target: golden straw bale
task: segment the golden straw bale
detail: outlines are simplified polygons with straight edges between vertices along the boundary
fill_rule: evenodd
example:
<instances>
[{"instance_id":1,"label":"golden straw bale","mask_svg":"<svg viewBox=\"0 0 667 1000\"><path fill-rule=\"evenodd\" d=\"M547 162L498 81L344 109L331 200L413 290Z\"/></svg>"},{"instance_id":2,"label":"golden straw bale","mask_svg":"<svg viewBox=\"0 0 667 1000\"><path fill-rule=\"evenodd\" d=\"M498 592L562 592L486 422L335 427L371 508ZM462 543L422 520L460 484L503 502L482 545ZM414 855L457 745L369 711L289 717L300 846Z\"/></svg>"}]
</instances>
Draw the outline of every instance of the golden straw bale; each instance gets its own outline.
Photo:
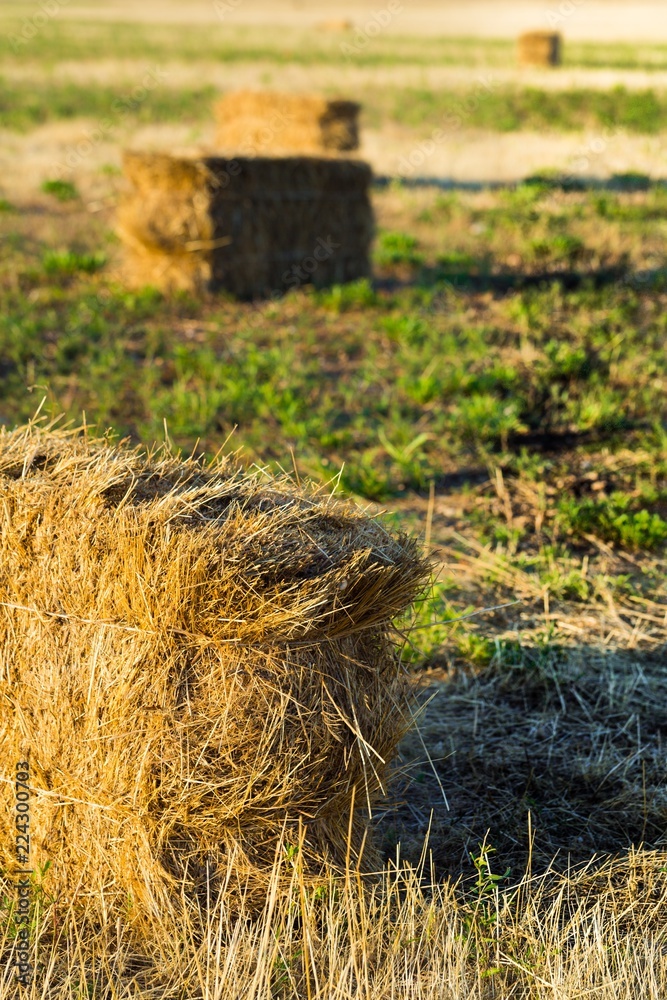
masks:
<instances>
[{"instance_id":1,"label":"golden straw bale","mask_svg":"<svg viewBox=\"0 0 667 1000\"><path fill-rule=\"evenodd\" d=\"M283 293L293 286L309 282L321 287L370 275L370 248L374 230L373 215L368 192L372 174L368 165L357 161L302 157L266 158L176 157L160 153L125 152L124 171L131 188L119 205L118 230L125 247L125 272L131 284L152 284L164 289L224 289L243 299Z\"/></svg>"},{"instance_id":2,"label":"golden straw bale","mask_svg":"<svg viewBox=\"0 0 667 1000\"><path fill-rule=\"evenodd\" d=\"M316 880L327 866L344 867L347 852L357 858L368 829L368 805L377 801L397 746L412 721L407 681L390 633L391 620L408 606L425 581L427 568L414 540L393 533L355 506L286 481L245 473L226 458L211 467L162 452L147 456L78 431L58 432L33 425L0 435L0 869L15 867L14 772L17 761L30 762L32 866L52 861L48 890L66 905L79 902L113 927L116 917L136 921L140 931L192 901L202 885L214 891L217 875L232 863L239 878L261 899L277 852L299 842L307 876ZM379 861L370 842L363 857L372 865Z\"/></svg>"},{"instance_id":3,"label":"golden straw bale","mask_svg":"<svg viewBox=\"0 0 667 1000\"><path fill-rule=\"evenodd\" d=\"M216 142L220 150L246 156L265 155L282 155L299 153L330 154L353 151L359 146L358 119L360 104L347 100L332 100L318 96L265 92L240 91L227 94L216 103L215 112L218 123Z\"/></svg>"},{"instance_id":4,"label":"golden straw bale","mask_svg":"<svg viewBox=\"0 0 667 1000\"><path fill-rule=\"evenodd\" d=\"M354 26L352 22L348 19L330 19L319 23L318 22L317 28L324 31L331 32L343 32L352 30Z\"/></svg>"},{"instance_id":5,"label":"golden straw bale","mask_svg":"<svg viewBox=\"0 0 667 1000\"><path fill-rule=\"evenodd\" d=\"M559 32L541 31L523 33L518 40L517 52L519 65L524 66L554 67L560 65L562 58L562 37Z\"/></svg>"}]
</instances>

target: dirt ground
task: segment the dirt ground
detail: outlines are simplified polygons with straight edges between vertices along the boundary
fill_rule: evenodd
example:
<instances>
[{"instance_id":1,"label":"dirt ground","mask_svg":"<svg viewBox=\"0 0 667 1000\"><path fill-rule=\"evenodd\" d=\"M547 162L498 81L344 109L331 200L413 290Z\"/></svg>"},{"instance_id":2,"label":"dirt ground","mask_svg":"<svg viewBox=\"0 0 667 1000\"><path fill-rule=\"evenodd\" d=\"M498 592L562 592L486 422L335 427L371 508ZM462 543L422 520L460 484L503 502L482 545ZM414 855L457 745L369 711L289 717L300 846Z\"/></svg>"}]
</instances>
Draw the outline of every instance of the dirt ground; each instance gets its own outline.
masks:
<instances>
[{"instance_id":1,"label":"dirt ground","mask_svg":"<svg viewBox=\"0 0 667 1000\"><path fill-rule=\"evenodd\" d=\"M174 89L202 84L202 79L223 89L243 87L260 88L272 84L291 91L311 91L313 87L347 89L390 86L395 87L469 90L479 83L498 87L509 86L533 87L549 91L559 91L579 88L605 90L618 86L631 90L667 88L666 70L564 67L555 72L529 68L465 66L423 64L367 67L353 64L312 66L286 63L279 65L259 60L250 63L236 62L230 64L202 59L193 64L174 60L160 66L162 86ZM98 58L58 62L56 70L40 66L34 62L2 67L3 78L20 82L57 78L59 82L99 85L125 83L132 86L146 71L146 60Z\"/></svg>"},{"instance_id":2,"label":"dirt ground","mask_svg":"<svg viewBox=\"0 0 667 1000\"><path fill-rule=\"evenodd\" d=\"M542 134L536 132L494 133L462 129L447 136L443 142L429 145L430 130L422 132L390 125L381 130L365 129L359 155L370 163L378 176L400 176L413 180L472 184L517 181L539 171L551 169L577 173L589 179L605 179L615 173L637 171L659 179L667 174L667 148L663 136L598 136L584 133ZM31 198L43 181L60 175L59 166L70 151L95 131L95 121L77 121L46 124L24 135L7 131L0 134L0 193L9 200ZM65 172L93 202L109 192L108 167L120 168L122 150L125 146L173 150L195 147L212 148L213 126L198 128L168 124L115 132L93 146L74 168Z\"/></svg>"}]
</instances>

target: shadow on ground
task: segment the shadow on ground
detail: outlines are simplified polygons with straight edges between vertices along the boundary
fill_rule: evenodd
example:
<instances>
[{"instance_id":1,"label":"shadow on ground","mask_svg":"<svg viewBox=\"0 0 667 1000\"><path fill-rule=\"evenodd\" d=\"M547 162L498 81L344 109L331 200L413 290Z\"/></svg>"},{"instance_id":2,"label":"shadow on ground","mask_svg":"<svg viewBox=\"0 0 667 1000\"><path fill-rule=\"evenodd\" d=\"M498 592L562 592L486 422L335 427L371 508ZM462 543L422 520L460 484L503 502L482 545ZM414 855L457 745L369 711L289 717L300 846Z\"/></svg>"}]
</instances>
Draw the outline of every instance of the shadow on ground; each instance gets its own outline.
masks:
<instances>
[{"instance_id":1,"label":"shadow on ground","mask_svg":"<svg viewBox=\"0 0 667 1000\"><path fill-rule=\"evenodd\" d=\"M618 173L606 178L582 174L547 173L535 174L518 181L464 181L438 176L425 176L379 175L374 178L374 186L380 188L398 185L408 188L432 187L448 191L460 191L505 190L527 185L565 191L599 191L624 192L645 191L653 187L667 187L667 179L659 178L652 178L645 174L637 172Z\"/></svg>"},{"instance_id":2,"label":"shadow on ground","mask_svg":"<svg viewBox=\"0 0 667 1000\"><path fill-rule=\"evenodd\" d=\"M429 846L438 876L469 874L482 842L494 847L494 871L511 870L512 881L527 869L530 854L533 872L545 869L554 859L557 870L589 860L593 854L620 854L633 845L664 848L667 838L667 664L661 655L549 644L543 648L525 648L516 643L499 647L498 661L483 668L434 668L418 677L420 700L424 706L418 733L412 732L402 743L400 765L404 769L395 789L393 805L380 816L378 824L386 856L394 858L399 841L403 857L418 861L430 824Z\"/></svg>"}]
</instances>

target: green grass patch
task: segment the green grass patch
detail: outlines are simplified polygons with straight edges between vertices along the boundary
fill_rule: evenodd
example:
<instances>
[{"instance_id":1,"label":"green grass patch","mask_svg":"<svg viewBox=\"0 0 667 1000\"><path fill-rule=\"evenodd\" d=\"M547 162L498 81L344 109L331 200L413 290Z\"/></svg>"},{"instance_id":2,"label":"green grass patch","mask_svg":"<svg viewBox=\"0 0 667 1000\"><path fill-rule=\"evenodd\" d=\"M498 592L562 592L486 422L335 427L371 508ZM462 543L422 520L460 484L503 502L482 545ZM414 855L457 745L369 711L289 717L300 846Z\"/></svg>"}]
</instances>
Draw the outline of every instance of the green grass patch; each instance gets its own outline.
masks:
<instances>
[{"instance_id":1,"label":"green grass patch","mask_svg":"<svg viewBox=\"0 0 667 1000\"><path fill-rule=\"evenodd\" d=\"M73 182L60 179L45 180L41 186L42 192L52 195L59 201L64 202L73 201L80 197L78 190Z\"/></svg>"},{"instance_id":2,"label":"green grass patch","mask_svg":"<svg viewBox=\"0 0 667 1000\"><path fill-rule=\"evenodd\" d=\"M147 124L169 122L197 122L210 119L212 104L218 89L211 85L177 88L161 86L159 75L151 89L140 86L143 73L136 84L107 86L50 80L36 80L23 84L0 78L0 127L21 131L25 131L47 122L83 118L93 119L95 123L89 131L99 130L104 137L111 138L129 124Z\"/></svg>"},{"instance_id":3,"label":"green grass patch","mask_svg":"<svg viewBox=\"0 0 667 1000\"><path fill-rule=\"evenodd\" d=\"M613 226L614 239L645 249L658 239L667 209L667 194L661 190L604 195L623 217L600 218L598 192L562 194L525 185L483 198L433 192L410 208L415 217L427 210L430 222L381 227L376 253L384 268L382 284L365 279L328 289L297 291L273 303L241 304L222 298L162 297L153 292L129 293L111 283L104 270L107 235L101 230L89 236L90 216L67 213L67 225L80 227L68 243L38 238L30 219L21 227L13 215L0 251L0 333L2 416L10 422L26 419L38 404L29 386L43 386L49 412L81 413L139 439L161 438L166 420L172 440L184 448L243 447L248 458L274 467L291 467L294 452L301 472L379 502L427 490L452 471L500 462L511 470L514 457L573 437L615 450L667 417L663 386L667 376L664 346L667 293L656 286L636 288L629 282L566 291L557 281L511 294L452 287L451 275L507 266L503 254L521 256L520 268L542 270L563 260L578 266L582 249ZM662 530L655 519L644 525L634 505L590 532L628 546L652 544ZM477 529L493 544L520 551L527 531L494 518ZM637 485L612 483L606 493L631 492ZM562 577L557 587L574 594L580 584ZM531 475L529 464L515 467L522 482ZM554 535L554 512L543 519ZM560 516L561 531L576 535ZM538 235L547 250L534 250ZM546 562L535 572L551 572Z\"/></svg>"},{"instance_id":4,"label":"green grass patch","mask_svg":"<svg viewBox=\"0 0 667 1000\"><path fill-rule=\"evenodd\" d=\"M462 127L479 128L501 132L527 130L576 131L593 128L603 130L605 144L614 142L613 130L620 129L635 133L656 134L662 131L667 123L667 95L652 89L632 90L619 86L604 90L579 88L566 90L544 90L533 87L520 88L513 86L490 90L478 87L468 91L404 88L375 93L368 102L371 120L376 127L383 118L420 128L439 128L446 133L455 131Z\"/></svg>"},{"instance_id":5,"label":"green grass patch","mask_svg":"<svg viewBox=\"0 0 667 1000\"><path fill-rule=\"evenodd\" d=\"M94 51L103 51L106 58L199 62L204 59L232 62L264 62L280 65L288 62L304 65L452 65L475 67L510 67L516 64L515 41L507 39L454 37L433 35L411 36L403 32L370 36L369 44L358 46L351 55L343 46L355 46L355 32L326 34L314 27L293 28L281 26L279 33L270 25L254 26L234 24L230 18L204 26L136 23L51 19L31 38L21 44L21 34L26 11L13 3L3 6L0 54L7 63L33 60L43 66L54 67L60 61L88 61ZM573 42L568 39L564 48L564 65L592 68L641 69L667 69L667 46L659 44ZM362 27L365 21L361 16L357 20Z\"/></svg>"},{"instance_id":6,"label":"green grass patch","mask_svg":"<svg viewBox=\"0 0 667 1000\"><path fill-rule=\"evenodd\" d=\"M405 264L411 266L418 266L424 262L424 255L419 250L419 241L412 235L400 232L387 231L379 233L375 255L375 259L380 266L399 264Z\"/></svg>"},{"instance_id":7,"label":"green grass patch","mask_svg":"<svg viewBox=\"0 0 667 1000\"><path fill-rule=\"evenodd\" d=\"M666 407L656 372L664 371L663 320L627 289L561 295L554 310L551 292L536 291L496 304L497 325L471 322L464 300L443 291L427 305L415 306L411 289L387 295L362 282L315 293L298 293L268 307L215 304L204 309L209 334L200 342L182 341L178 334L180 308L197 317L203 306L131 295L99 285L96 273L105 263L99 252L45 250L42 273L25 272L24 287L42 287L38 300L27 303L24 294L5 293L0 332L3 366L3 408L18 419L28 416L35 404L25 385L46 385L53 403L111 424L144 438L160 437L166 419L174 442L190 448L198 438L213 449L235 429L234 441L259 460L290 466L293 449L308 472L325 479L342 471L342 486L374 500L425 488L452 464L485 461L484 455L512 451L512 441L530 432L596 431L614 441L613 417L621 416L624 426L655 420ZM521 318L521 303L541 322L531 336L535 359L528 365L508 360L526 338L507 324L511 314ZM596 318L607 302L617 308L618 319L601 326Z\"/></svg>"},{"instance_id":8,"label":"green grass patch","mask_svg":"<svg viewBox=\"0 0 667 1000\"><path fill-rule=\"evenodd\" d=\"M362 92L365 123L377 128L388 121L424 130L427 137L436 128L448 135L462 127L481 128L499 132L530 130L575 131L596 128L607 145L617 140L617 129L638 134L658 134L667 126L667 95L651 89L632 90L619 86L606 91L593 89L543 90L538 88L500 87L492 90L478 86L465 89L448 89L388 87L381 90L369 87ZM207 122L211 119L211 106L219 91L214 85L170 86L168 70L154 72L150 88L141 87L145 72L136 81L107 85L38 78L29 82L0 78L0 127L23 131L47 122L87 117L103 124L106 136L130 123Z\"/></svg>"},{"instance_id":9,"label":"green grass patch","mask_svg":"<svg viewBox=\"0 0 667 1000\"><path fill-rule=\"evenodd\" d=\"M49 250L43 256L43 266L46 274L52 276L71 276L80 273L92 274L105 265L106 261L106 255L102 253L79 253L68 250Z\"/></svg>"},{"instance_id":10,"label":"green grass patch","mask_svg":"<svg viewBox=\"0 0 667 1000\"><path fill-rule=\"evenodd\" d=\"M621 492L613 492L610 497L602 500L588 499L581 502L568 498L559 505L559 517L565 528L576 536L584 537L593 535L624 548L652 550L663 544L667 538L667 523L660 514L641 505L641 500Z\"/></svg>"}]
</instances>

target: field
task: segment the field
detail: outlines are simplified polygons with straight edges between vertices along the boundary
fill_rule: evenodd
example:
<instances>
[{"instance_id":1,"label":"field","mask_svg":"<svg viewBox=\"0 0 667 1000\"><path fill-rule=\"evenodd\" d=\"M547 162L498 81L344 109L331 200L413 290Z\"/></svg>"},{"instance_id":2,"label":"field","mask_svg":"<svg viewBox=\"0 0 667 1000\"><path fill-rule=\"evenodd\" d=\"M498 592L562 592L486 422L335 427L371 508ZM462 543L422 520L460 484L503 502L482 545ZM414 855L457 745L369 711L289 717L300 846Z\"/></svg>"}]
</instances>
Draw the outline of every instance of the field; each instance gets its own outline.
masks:
<instances>
[{"instance_id":1,"label":"field","mask_svg":"<svg viewBox=\"0 0 667 1000\"><path fill-rule=\"evenodd\" d=\"M667 675L665 671L667 502L667 194L663 140L667 123L667 45L572 42L561 71L517 73L509 40L381 35L350 57L343 35L233 25L222 38L202 26L136 25L53 18L19 53L11 43L22 17L8 5L3 21L0 91L0 423L13 427L36 415L86 423L141 444L166 439L187 454L241 453L244 462L327 485L422 538L434 565L434 584L398 630L403 655L425 702L419 729L404 742L395 785L375 824L389 867L371 888L357 872L310 898L292 849L279 861L294 881L291 894L271 894L260 919L236 919L222 897L176 941L158 941L149 962L133 957L121 926L101 930L90 960L72 919L54 927L46 871L33 915L41 962L28 997L374 998L663 998L667 991ZM347 92L364 103L365 154L376 168L374 278L321 291L303 287L267 303L124 288L114 224L123 144L165 146L208 141L215 94L237 84ZM453 114L446 140L430 153L424 143ZM9 949L13 926L6 896L0 951ZM111 125L81 153L76 147L111 115ZM14 996L13 974L7 965L0 997Z\"/></svg>"}]
</instances>

